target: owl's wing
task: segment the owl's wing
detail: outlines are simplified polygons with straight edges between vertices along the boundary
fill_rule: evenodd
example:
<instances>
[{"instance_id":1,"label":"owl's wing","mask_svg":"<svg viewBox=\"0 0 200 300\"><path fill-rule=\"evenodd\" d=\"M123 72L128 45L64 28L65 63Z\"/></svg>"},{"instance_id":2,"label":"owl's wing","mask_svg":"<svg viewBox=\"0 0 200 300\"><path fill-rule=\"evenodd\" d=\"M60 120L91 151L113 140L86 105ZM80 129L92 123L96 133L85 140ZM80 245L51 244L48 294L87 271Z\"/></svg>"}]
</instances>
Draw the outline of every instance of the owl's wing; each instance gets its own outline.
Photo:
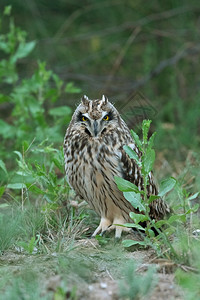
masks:
<instances>
[{"instance_id":1,"label":"owl's wing","mask_svg":"<svg viewBox=\"0 0 200 300\"><path fill-rule=\"evenodd\" d=\"M141 169L136 163L133 159L130 158L123 148L121 148L120 151L120 160L122 168L122 177L127 180L136 185L139 189L139 190L143 190L143 178L141 173ZM150 209L150 217L157 220L161 219L170 212L170 209L166 202L161 198L155 200L149 205ZM158 188L154 177L152 172L150 172L149 175L149 183L147 187L148 198L152 195L158 195ZM135 151L139 157L141 157L141 153L134 143L128 145L131 149Z\"/></svg>"}]
</instances>

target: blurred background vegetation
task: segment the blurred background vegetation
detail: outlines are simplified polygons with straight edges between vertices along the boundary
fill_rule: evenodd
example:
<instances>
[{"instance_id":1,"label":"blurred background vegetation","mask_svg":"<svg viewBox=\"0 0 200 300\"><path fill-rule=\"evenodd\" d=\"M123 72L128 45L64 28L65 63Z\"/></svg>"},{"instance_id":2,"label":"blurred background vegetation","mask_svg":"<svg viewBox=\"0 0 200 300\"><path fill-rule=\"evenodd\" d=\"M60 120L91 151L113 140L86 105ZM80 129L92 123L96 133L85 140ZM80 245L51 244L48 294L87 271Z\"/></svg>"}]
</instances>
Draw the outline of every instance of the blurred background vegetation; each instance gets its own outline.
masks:
<instances>
[{"instance_id":1,"label":"blurred background vegetation","mask_svg":"<svg viewBox=\"0 0 200 300\"><path fill-rule=\"evenodd\" d=\"M114 102L124 116L128 115L128 123L135 131L142 118L152 119L152 130L158 132L156 140L157 160L157 168L162 171L160 177L170 174L181 175L184 167L199 166L200 134L200 85L199 68L200 46L199 40L200 32L200 2L195 0L157 1L146 2L139 0L116 0L98 1L90 0L82 2L76 0L70 1L60 0L56 1L40 0L12 0L8 1L2 0L0 6L2 19L1 24L0 57L1 61L0 72L1 84L0 107L0 125L1 146L0 153L2 161L0 174L4 181L4 163L11 170L18 154L14 150L22 152L30 149L31 142L37 148L33 151L47 151L53 153L62 146L63 137L72 113L84 93L91 98L98 98L105 94ZM45 138L48 144L54 143L53 151L43 147ZM12 5L10 21L9 11L3 13L5 5ZM192 176L196 176L197 170L192 169ZM61 168L61 159L57 159L57 164ZM38 152L34 159L40 160ZM37 147L42 142L42 150Z\"/></svg>"}]
</instances>

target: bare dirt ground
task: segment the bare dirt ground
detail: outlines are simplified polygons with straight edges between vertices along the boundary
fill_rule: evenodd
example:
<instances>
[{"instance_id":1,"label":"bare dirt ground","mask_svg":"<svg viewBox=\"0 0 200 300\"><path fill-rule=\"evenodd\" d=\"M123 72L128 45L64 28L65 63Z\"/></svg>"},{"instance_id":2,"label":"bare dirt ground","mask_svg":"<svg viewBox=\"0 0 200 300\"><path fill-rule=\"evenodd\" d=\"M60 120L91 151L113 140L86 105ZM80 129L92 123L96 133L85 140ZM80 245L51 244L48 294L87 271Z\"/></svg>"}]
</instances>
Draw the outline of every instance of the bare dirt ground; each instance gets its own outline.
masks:
<instances>
[{"instance_id":1,"label":"bare dirt ground","mask_svg":"<svg viewBox=\"0 0 200 300\"><path fill-rule=\"evenodd\" d=\"M41 292L41 296L49 296L47 299L68 299L97 300L111 300L120 299L120 282L124 277L124 269L132 263L137 264L136 273L145 275L149 266L156 266L156 282L149 297L144 299L154 300L173 299L182 300L183 296L177 286L174 279L174 272L176 267L172 262L157 258L152 250L141 250L135 249L131 251L124 250L120 243L116 244L110 243L104 247L99 246L98 242L93 239L84 239L75 242L73 249L69 250L65 253L55 253L47 255L30 255L23 253L16 253L12 252L6 253L0 257L0 264L1 274L4 271L12 277L21 276L25 269L31 270L37 274L38 282ZM65 298L58 298L55 296L56 292L61 286L65 294ZM72 297L72 291L75 286L77 299Z\"/></svg>"},{"instance_id":2,"label":"bare dirt ground","mask_svg":"<svg viewBox=\"0 0 200 300\"><path fill-rule=\"evenodd\" d=\"M145 274L145 273L149 266L155 265L157 272L157 282L152 292L148 298L150 300L154 300L173 299L182 300L183 296L181 292L175 283L174 278L175 265L167 260L157 259L156 258L152 250L137 250L133 252L125 252L119 265L123 265L127 259L129 262L139 262L137 269L139 274ZM109 300L113 300L120 299L119 294L119 280L123 278L116 276L114 272L112 275L112 267L109 271L109 264L105 264L105 269L102 273L97 273L97 281L92 284L88 285L86 295L79 298L86 300L86 299L93 300L91 299L102 300L104 299Z\"/></svg>"}]
</instances>

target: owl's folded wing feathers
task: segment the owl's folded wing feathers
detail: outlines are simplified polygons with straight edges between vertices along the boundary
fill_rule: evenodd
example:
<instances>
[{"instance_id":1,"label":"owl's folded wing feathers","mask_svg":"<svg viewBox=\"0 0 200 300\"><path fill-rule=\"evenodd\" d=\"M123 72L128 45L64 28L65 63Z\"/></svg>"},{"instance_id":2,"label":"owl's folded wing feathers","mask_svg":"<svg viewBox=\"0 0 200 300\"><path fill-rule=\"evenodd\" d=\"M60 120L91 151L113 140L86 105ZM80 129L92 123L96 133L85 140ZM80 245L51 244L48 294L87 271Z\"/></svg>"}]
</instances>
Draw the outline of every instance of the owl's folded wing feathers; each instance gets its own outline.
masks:
<instances>
[{"instance_id":1,"label":"owl's folded wing feathers","mask_svg":"<svg viewBox=\"0 0 200 300\"><path fill-rule=\"evenodd\" d=\"M133 159L130 158L123 148L120 149L121 154L120 157L122 169L122 177L127 180L136 185L139 189L139 190L143 190L143 178L141 174L141 169L136 163ZM159 198L150 203L149 208L150 206L150 217L153 219L158 220L163 219L166 215L170 213L170 208L167 204L162 198ZM149 183L147 187L148 198L152 195L158 195L158 188L154 177L152 172L150 172L149 175ZM141 154L141 153L135 144L129 144L128 146L137 153L140 158Z\"/></svg>"}]
</instances>

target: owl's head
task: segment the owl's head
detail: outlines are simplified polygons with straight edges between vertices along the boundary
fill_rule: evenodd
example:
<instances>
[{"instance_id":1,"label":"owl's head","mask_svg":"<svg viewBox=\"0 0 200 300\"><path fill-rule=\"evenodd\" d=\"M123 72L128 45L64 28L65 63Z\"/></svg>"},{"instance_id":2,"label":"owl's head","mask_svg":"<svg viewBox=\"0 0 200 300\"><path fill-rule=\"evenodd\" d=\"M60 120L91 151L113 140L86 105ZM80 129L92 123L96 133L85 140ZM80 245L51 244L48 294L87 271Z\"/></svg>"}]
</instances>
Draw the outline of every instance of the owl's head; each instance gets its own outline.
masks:
<instances>
[{"instance_id":1,"label":"owl's head","mask_svg":"<svg viewBox=\"0 0 200 300\"><path fill-rule=\"evenodd\" d=\"M79 129L85 130L85 133L94 138L99 137L105 134L109 128L109 130L116 129L116 126L119 126L120 118L119 114L115 108L108 100L108 98L103 95L101 99L94 100L90 100L87 96L83 96L80 104L77 108L74 114L73 119L73 123L79 125Z\"/></svg>"}]
</instances>

